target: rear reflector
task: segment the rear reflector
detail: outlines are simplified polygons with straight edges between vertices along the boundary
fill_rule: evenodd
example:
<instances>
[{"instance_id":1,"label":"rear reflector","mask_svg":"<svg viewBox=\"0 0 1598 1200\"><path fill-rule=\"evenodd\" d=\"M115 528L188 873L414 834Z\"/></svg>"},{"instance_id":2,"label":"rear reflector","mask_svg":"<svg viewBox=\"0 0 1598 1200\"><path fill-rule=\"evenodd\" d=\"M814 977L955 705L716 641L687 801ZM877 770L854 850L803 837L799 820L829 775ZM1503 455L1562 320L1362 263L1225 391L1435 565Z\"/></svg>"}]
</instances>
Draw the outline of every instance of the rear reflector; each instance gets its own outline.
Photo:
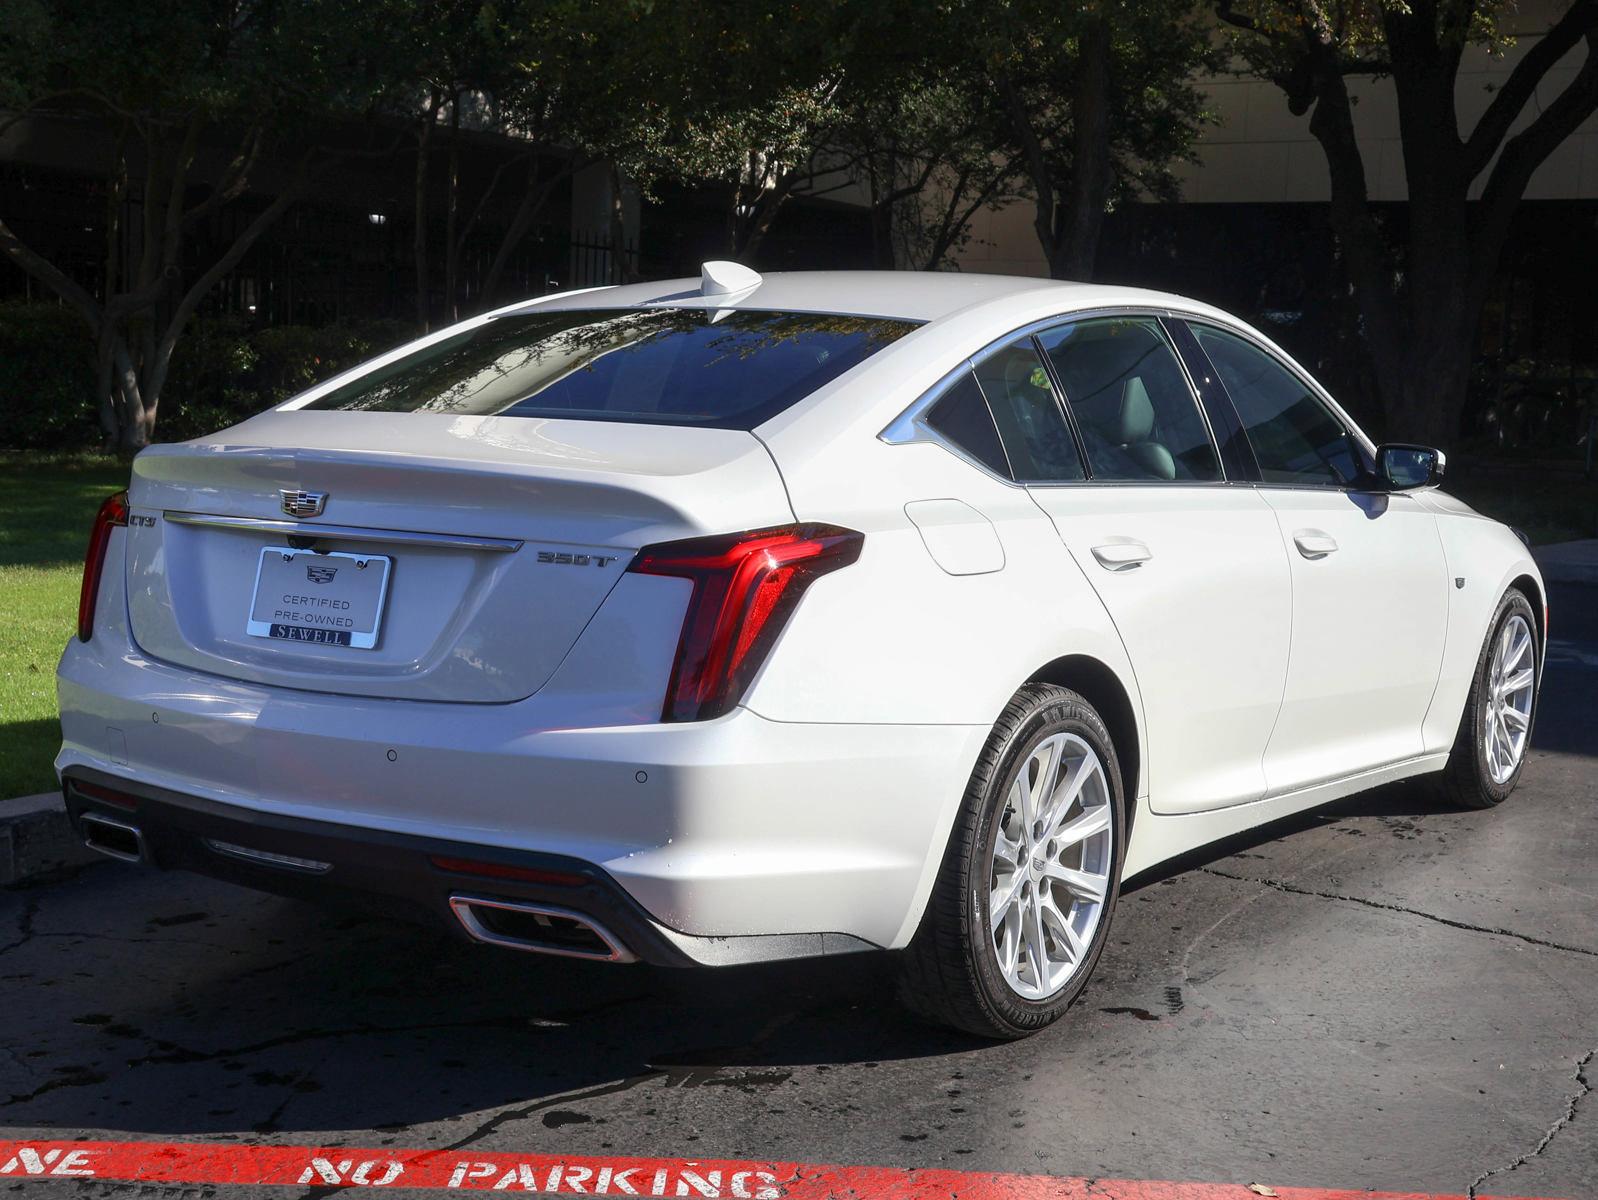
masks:
<instances>
[{"instance_id":1,"label":"rear reflector","mask_svg":"<svg viewBox=\"0 0 1598 1200\"><path fill-rule=\"evenodd\" d=\"M687 578L694 584L680 638L662 717L666 721L702 720L721 715L736 704L759 669L805 590L818 577L856 562L863 546L863 534L833 526L809 524L647 546L640 551L629 568L632 573Z\"/></svg>"},{"instance_id":2,"label":"rear reflector","mask_svg":"<svg viewBox=\"0 0 1598 1200\"><path fill-rule=\"evenodd\" d=\"M529 868L510 865L440 856L429 856L430 863L437 869L457 874L567 887L583 885L589 881L586 877L578 873L539 868Z\"/></svg>"},{"instance_id":3,"label":"rear reflector","mask_svg":"<svg viewBox=\"0 0 1598 1200\"><path fill-rule=\"evenodd\" d=\"M127 491L121 491L107 498L100 507L93 525L86 553L80 593L78 616L78 637L85 642L90 640L93 633L98 592L112 529L128 525Z\"/></svg>"},{"instance_id":4,"label":"rear reflector","mask_svg":"<svg viewBox=\"0 0 1598 1200\"><path fill-rule=\"evenodd\" d=\"M83 797L129 811L137 810L138 798L130 794L113 789L71 778L69 783L74 792Z\"/></svg>"}]
</instances>

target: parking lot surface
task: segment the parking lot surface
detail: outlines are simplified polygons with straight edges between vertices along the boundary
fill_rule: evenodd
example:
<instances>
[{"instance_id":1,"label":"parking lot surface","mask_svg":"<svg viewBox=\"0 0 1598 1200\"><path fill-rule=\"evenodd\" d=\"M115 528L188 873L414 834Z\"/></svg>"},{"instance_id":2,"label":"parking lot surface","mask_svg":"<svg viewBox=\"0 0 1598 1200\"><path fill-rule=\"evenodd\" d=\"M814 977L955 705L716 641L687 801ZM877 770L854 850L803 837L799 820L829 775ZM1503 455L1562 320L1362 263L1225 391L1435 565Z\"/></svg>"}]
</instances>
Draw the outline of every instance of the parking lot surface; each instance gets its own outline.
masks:
<instances>
[{"instance_id":1,"label":"parking lot surface","mask_svg":"<svg viewBox=\"0 0 1598 1200\"><path fill-rule=\"evenodd\" d=\"M1390 786L1214 849L1128 890L1094 981L1064 1021L1024 1043L989 1045L913 1023L892 1002L892 963L875 955L696 975L592 966L488 951L379 919L329 912L199 879L104 863L46 885L0 893L0 1139L445 1149L450 1162L488 1155L774 1161L1225 1184L1383 1191L1598 1198L1598 831L1598 588L1554 588L1553 639L1532 756L1517 794L1497 812L1444 810L1421 785ZM24 1162L0 1176L0 1192L32 1195L111 1194L124 1184L30 1174ZM313 1194L333 1183L312 1171L309 1187L187 1188L191 1195Z\"/></svg>"}]
</instances>

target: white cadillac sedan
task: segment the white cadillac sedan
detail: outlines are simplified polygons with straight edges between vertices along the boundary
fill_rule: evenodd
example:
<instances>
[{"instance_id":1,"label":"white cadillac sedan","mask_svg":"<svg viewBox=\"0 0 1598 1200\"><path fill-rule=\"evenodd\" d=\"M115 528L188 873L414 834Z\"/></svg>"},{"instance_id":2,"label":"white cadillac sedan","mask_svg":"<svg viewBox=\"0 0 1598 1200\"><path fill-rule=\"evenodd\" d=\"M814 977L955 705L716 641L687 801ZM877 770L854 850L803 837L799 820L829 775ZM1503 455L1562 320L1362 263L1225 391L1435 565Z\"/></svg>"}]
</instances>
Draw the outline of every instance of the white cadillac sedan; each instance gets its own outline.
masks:
<instances>
[{"instance_id":1,"label":"white cadillac sedan","mask_svg":"<svg viewBox=\"0 0 1598 1200\"><path fill-rule=\"evenodd\" d=\"M1544 585L1521 539L1437 489L1443 454L1410 445L1373 446L1304 370L1249 326L1193 300L1129 289L957 274L808 273L767 276L713 262L700 278L559 294L474 319L392 352L222 433L141 453L129 489L102 507L86 563L79 630L58 670L64 742L57 764L78 831L105 854L292 894L361 896L503 948L592 959L709 966L889 948L902 953L904 999L913 1009L983 1036L1018 1037L1050 1023L1081 990L1103 946L1122 882L1181 852L1386 781L1431 774L1460 805L1494 806L1516 786L1534 719L1547 625Z\"/></svg>"}]
</instances>

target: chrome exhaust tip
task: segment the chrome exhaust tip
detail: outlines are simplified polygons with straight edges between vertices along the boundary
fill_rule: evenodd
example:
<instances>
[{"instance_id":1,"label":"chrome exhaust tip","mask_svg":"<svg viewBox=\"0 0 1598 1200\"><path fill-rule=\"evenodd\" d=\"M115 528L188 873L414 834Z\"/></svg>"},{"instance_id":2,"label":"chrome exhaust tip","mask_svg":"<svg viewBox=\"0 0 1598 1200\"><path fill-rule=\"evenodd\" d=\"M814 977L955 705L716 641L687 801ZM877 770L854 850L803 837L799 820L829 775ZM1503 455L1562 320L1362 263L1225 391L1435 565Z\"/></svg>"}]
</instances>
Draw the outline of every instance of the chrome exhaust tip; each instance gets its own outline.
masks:
<instances>
[{"instance_id":1,"label":"chrome exhaust tip","mask_svg":"<svg viewBox=\"0 0 1598 1200\"><path fill-rule=\"evenodd\" d=\"M532 902L458 894L449 897L450 909L473 941L533 953L620 963L636 961L636 956L602 924L585 915L569 909Z\"/></svg>"},{"instance_id":2,"label":"chrome exhaust tip","mask_svg":"<svg viewBox=\"0 0 1598 1200\"><path fill-rule=\"evenodd\" d=\"M149 862L143 835L139 827L97 812L85 811L77 818L85 847L102 854L123 861L138 864Z\"/></svg>"}]
</instances>

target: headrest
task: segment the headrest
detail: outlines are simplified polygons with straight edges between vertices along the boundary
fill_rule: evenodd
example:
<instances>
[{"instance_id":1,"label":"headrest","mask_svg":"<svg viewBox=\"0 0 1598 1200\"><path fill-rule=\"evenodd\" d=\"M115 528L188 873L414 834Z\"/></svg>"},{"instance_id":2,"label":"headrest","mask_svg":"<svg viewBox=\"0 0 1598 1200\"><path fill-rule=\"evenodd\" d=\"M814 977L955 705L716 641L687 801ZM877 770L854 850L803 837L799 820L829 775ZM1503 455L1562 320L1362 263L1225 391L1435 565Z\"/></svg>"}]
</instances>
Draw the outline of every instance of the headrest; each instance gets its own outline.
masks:
<instances>
[{"instance_id":1,"label":"headrest","mask_svg":"<svg viewBox=\"0 0 1598 1200\"><path fill-rule=\"evenodd\" d=\"M1005 382L1012 390L1023 386L1036 388L1038 384L1037 376L1041 373L1042 368L1035 358L1027 355L1016 354L1008 357L1005 366Z\"/></svg>"},{"instance_id":2,"label":"headrest","mask_svg":"<svg viewBox=\"0 0 1598 1200\"><path fill-rule=\"evenodd\" d=\"M1126 380L1122 390L1116 439L1123 445L1149 440L1154 432L1155 412L1141 377L1133 376Z\"/></svg>"}]
</instances>

